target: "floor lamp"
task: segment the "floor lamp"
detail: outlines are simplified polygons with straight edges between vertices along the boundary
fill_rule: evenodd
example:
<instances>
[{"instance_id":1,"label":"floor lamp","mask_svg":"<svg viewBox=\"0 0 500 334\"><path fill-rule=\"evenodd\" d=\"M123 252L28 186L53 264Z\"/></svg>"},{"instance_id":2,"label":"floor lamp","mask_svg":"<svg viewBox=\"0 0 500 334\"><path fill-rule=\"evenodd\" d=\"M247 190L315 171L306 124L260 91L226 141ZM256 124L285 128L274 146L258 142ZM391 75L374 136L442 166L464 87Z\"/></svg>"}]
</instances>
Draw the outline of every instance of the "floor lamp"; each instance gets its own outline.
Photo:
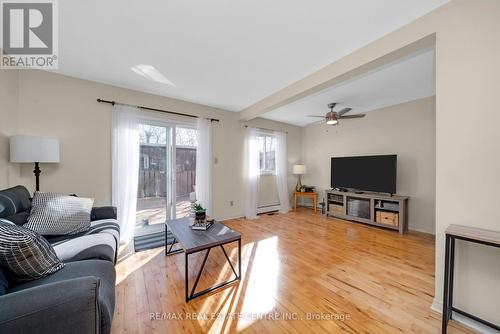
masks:
<instances>
[{"instance_id":1,"label":"floor lamp","mask_svg":"<svg viewBox=\"0 0 500 334\"><path fill-rule=\"evenodd\" d=\"M35 174L36 186L36 191L40 190L39 178L41 171L39 163L60 163L59 146L59 142L57 139L45 137L21 135L15 135L10 137L10 161L14 163L34 163L34 168L33 173Z\"/></svg>"}]
</instances>

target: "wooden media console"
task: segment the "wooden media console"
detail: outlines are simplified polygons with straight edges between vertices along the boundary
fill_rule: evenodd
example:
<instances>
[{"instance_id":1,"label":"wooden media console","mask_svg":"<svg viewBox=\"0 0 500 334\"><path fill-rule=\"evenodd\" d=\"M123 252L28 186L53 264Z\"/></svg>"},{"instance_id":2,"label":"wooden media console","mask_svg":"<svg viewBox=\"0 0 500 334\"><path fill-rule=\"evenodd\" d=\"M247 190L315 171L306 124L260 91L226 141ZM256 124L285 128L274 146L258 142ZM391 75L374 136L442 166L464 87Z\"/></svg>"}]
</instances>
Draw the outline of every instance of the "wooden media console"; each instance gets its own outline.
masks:
<instances>
[{"instance_id":1,"label":"wooden media console","mask_svg":"<svg viewBox=\"0 0 500 334\"><path fill-rule=\"evenodd\" d=\"M365 192L354 192L348 191L326 190L327 215L346 220L382 227L399 231L399 233L403 233L408 230L407 209L408 197L404 196Z\"/></svg>"}]
</instances>

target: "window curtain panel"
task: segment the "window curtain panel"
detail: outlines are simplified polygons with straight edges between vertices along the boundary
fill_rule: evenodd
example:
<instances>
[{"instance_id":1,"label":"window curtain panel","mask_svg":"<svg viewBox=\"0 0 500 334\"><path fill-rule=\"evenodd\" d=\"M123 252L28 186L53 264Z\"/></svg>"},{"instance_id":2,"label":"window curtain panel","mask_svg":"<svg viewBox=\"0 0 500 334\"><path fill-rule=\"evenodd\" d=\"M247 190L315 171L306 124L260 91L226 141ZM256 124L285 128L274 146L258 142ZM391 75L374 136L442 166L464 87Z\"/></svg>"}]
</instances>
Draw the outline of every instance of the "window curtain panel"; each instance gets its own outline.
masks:
<instances>
[{"instance_id":1,"label":"window curtain panel","mask_svg":"<svg viewBox=\"0 0 500 334\"><path fill-rule=\"evenodd\" d=\"M196 178L195 182L196 200L207 210L207 214L211 216L213 215L213 198L212 189L213 185L212 180L213 160L212 137L212 124L210 120L201 117L197 119L198 146L196 152Z\"/></svg>"},{"instance_id":2,"label":"window curtain panel","mask_svg":"<svg viewBox=\"0 0 500 334\"><path fill-rule=\"evenodd\" d=\"M245 132L245 148L244 152L245 156L245 173L244 171L245 179L245 217L248 219L254 219L258 218L257 213L257 198L260 175L259 158L258 131L257 129L248 127Z\"/></svg>"},{"instance_id":3,"label":"window curtain panel","mask_svg":"<svg viewBox=\"0 0 500 334\"><path fill-rule=\"evenodd\" d=\"M276 164L276 178L277 190L279 198L280 204L280 213L288 213L291 209L290 204L290 200L288 188L288 169L287 146L287 137L286 133L280 132L274 132L276 139L276 154L275 158Z\"/></svg>"},{"instance_id":4,"label":"window curtain panel","mask_svg":"<svg viewBox=\"0 0 500 334\"><path fill-rule=\"evenodd\" d=\"M117 216L120 227L121 243L125 243L131 240L133 236L136 222L136 210L138 181L139 161L139 109L135 107L115 104L112 110L112 204L117 207Z\"/></svg>"}]
</instances>

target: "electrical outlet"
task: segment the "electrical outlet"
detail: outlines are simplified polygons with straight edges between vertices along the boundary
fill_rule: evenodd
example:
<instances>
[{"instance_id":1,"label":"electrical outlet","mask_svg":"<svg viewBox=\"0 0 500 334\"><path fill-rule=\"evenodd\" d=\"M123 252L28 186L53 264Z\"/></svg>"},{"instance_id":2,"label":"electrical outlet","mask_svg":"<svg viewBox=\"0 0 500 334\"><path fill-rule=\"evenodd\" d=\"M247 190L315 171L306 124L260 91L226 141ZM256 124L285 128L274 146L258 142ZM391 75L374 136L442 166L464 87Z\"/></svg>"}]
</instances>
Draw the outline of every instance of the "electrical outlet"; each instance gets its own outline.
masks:
<instances>
[{"instance_id":1,"label":"electrical outlet","mask_svg":"<svg viewBox=\"0 0 500 334\"><path fill-rule=\"evenodd\" d=\"M230 206L234 206L234 201L232 200L230 201L229 202Z\"/></svg>"}]
</instances>

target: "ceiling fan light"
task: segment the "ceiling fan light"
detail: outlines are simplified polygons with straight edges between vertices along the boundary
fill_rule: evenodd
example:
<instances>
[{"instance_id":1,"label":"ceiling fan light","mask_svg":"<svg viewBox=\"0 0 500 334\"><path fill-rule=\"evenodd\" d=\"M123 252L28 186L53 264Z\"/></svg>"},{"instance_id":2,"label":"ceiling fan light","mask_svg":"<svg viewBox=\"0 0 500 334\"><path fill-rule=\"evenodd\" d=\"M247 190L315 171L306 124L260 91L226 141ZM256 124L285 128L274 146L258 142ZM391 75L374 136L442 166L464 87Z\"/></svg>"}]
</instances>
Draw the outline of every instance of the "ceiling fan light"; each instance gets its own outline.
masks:
<instances>
[{"instance_id":1,"label":"ceiling fan light","mask_svg":"<svg viewBox=\"0 0 500 334\"><path fill-rule=\"evenodd\" d=\"M338 123L338 119L336 114L333 112L331 112L326 115L326 123L330 125L336 125Z\"/></svg>"}]
</instances>

